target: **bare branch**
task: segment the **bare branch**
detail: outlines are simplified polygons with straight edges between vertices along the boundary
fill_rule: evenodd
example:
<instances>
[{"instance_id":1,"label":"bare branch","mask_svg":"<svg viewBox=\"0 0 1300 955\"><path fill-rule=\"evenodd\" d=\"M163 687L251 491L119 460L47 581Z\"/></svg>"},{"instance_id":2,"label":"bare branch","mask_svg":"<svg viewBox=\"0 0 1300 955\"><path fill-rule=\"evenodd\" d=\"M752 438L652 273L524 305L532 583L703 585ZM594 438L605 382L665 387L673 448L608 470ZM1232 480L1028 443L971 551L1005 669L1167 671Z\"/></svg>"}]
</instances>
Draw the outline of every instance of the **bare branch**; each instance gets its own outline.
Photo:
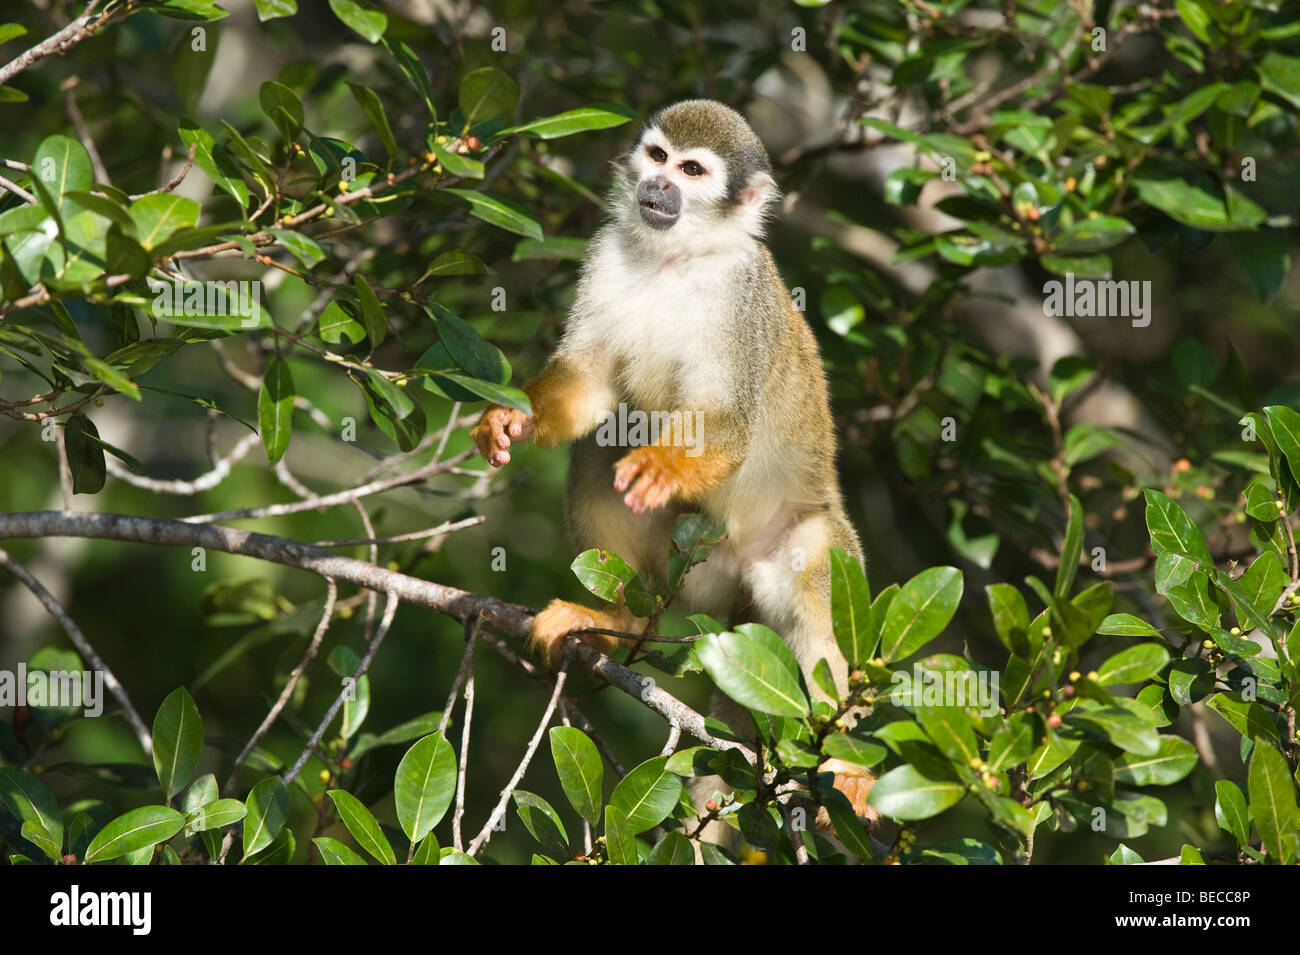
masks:
<instances>
[{"instance_id":1,"label":"bare branch","mask_svg":"<svg viewBox=\"0 0 1300 955\"><path fill-rule=\"evenodd\" d=\"M231 473L232 466L246 456L250 450L262 442L260 436L253 432L241 438L227 454L219 460L211 470L192 480L167 480L150 478L134 474L110 455L105 457L108 471L116 477L131 485L157 493L186 496L192 496L217 486Z\"/></svg>"},{"instance_id":2,"label":"bare branch","mask_svg":"<svg viewBox=\"0 0 1300 955\"><path fill-rule=\"evenodd\" d=\"M16 561L4 550L0 548L0 565L7 569L37 597L47 610L60 624L85 661L102 674L106 686L118 701L140 744L146 755L152 755L152 741L151 734L136 710L124 688L103 659L97 653L76 624L57 600L24 566Z\"/></svg>"}]
</instances>

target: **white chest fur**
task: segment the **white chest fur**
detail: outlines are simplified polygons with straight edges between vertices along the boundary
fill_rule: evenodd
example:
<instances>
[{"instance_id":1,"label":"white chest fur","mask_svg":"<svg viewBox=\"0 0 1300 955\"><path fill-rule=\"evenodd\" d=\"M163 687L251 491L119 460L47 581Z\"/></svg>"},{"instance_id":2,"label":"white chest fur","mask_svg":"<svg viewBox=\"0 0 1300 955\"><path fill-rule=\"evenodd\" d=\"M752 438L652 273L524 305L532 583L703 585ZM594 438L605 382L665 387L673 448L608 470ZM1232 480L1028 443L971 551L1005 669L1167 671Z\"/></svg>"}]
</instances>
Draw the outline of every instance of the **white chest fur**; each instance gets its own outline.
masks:
<instances>
[{"instance_id":1,"label":"white chest fur","mask_svg":"<svg viewBox=\"0 0 1300 955\"><path fill-rule=\"evenodd\" d=\"M685 408L717 407L725 398L719 364L728 353L727 344L734 334L726 326L734 318L723 305L732 299L727 287L734 281L739 262L733 252L682 256L651 266L632 264L616 242L597 242L586 267L583 285L566 333L570 344L607 355L618 378L615 386L637 404L670 410L670 406Z\"/></svg>"}]
</instances>

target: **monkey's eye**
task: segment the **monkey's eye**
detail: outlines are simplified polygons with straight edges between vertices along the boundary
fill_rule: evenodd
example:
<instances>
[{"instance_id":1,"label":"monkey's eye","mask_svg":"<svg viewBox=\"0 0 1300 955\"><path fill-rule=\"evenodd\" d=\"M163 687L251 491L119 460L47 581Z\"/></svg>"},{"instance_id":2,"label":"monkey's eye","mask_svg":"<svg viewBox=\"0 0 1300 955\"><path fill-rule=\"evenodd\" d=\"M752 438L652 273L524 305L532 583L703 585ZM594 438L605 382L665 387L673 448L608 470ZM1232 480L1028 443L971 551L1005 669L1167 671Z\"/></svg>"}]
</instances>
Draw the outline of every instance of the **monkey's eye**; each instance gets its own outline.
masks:
<instances>
[{"instance_id":1,"label":"monkey's eye","mask_svg":"<svg viewBox=\"0 0 1300 955\"><path fill-rule=\"evenodd\" d=\"M697 161L689 160L680 165L681 170L688 176L693 177L697 177L705 174L705 169Z\"/></svg>"},{"instance_id":2,"label":"monkey's eye","mask_svg":"<svg viewBox=\"0 0 1300 955\"><path fill-rule=\"evenodd\" d=\"M651 146L646 150L651 159L658 163L664 163L667 159L667 153L661 147L655 146Z\"/></svg>"}]
</instances>

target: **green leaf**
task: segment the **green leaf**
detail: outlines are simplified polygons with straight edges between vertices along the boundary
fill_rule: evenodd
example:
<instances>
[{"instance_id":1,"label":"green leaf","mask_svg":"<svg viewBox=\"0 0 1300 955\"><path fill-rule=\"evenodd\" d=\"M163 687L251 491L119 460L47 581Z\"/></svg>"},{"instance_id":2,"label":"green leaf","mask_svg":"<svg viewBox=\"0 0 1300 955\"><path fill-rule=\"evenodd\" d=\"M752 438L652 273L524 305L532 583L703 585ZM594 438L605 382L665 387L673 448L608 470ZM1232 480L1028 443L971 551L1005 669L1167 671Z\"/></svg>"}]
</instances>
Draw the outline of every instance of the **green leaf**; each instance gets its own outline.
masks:
<instances>
[{"instance_id":1,"label":"green leaf","mask_svg":"<svg viewBox=\"0 0 1300 955\"><path fill-rule=\"evenodd\" d=\"M1201 532L1178 504L1159 491L1148 488L1145 492L1146 506L1146 519L1153 549L1158 556L1168 554L1184 557L1204 566L1213 566L1213 560Z\"/></svg>"},{"instance_id":2,"label":"green leaf","mask_svg":"<svg viewBox=\"0 0 1300 955\"><path fill-rule=\"evenodd\" d=\"M591 593L609 602L617 602L620 589L634 578L636 572L617 555L606 551L593 549L582 552L569 566L579 580Z\"/></svg>"},{"instance_id":3,"label":"green leaf","mask_svg":"<svg viewBox=\"0 0 1300 955\"><path fill-rule=\"evenodd\" d=\"M313 268L327 257L325 249L313 239L299 232L286 229L269 229L268 232L272 235L309 270Z\"/></svg>"},{"instance_id":4,"label":"green leaf","mask_svg":"<svg viewBox=\"0 0 1300 955\"><path fill-rule=\"evenodd\" d=\"M1239 734L1248 739L1257 740L1265 738L1275 743L1282 742L1279 730L1270 710L1257 701L1243 701L1232 695L1220 692L1207 699L1207 705L1227 721Z\"/></svg>"},{"instance_id":5,"label":"green leaf","mask_svg":"<svg viewBox=\"0 0 1300 955\"><path fill-rule=\"evenodd\" d=\"M1054 590L1054 594L1060 599L1068 595L1077 574L1082 549L1083 535L1083 509L1077 498L1071 493L1067 531L1063 541Z\"/></svg>"},{"instance_id":6,"label":"green leaf","mask_svg":"<svg viewBox=\"0 0 1300 955\"><path fill-rule=\"evenodd\" d=\"M195 833L222 828L240 821L247 815L247 807L237 799L216 799L194 809L186 814L186 830L190 833Z\"/></svg>"},{"instance_id":7,"label":"green leaf","mask_svg":"<svg viewBox=\"0 0 1300 955\"><path fill-rule=\"evenodd\" d=\"M661 756L643 762L628 773L615 787L610 798L609 807L616 809L626 816L626 824L633 835L649 830L664 820L676 805L682 790L680 778L666 769L667 758ZM608 826L609 814L607 809L606 821Z\"/></svg>"},{"instance_id":8,"label":"green leaf","mask_svg":"<svg viewBox=\"0 0 1300 955\"><path fill-rule=\"evenodd\" d=\"M198 763L203 745L203 726L196 704L184 687L179 687L166 698L158 710L153 723L153 757L155 770L165 797L168 801L187 785Z\"/></svg>"},{"instance_id":9,"label":"green leaf","mask_svg":"<svg viewBox=\"0 0 1300 955\"><path fill-rule=\"evenodd\" d=\"M426 309L436 322L440 341L458 367L471 377L502 385L509 381L511 373L509 362L498 348L483 339L471 325L435 302L431 308Z\"/></svg>"},{"instance_id":10,"label":"green leaf","mask_svg":"<svg viewBox=\"0 0 1300 955\"><path fill-rule=\"evenodd\" d=\"M836 733L829 736L823 745L823 751L828 756L866 767L874 766L886 757L887 751L883 746L845 733Z\"/></svg>"},{"instance_id":11,"label":"green leaf","mask_svg":"<svg viewBox=\"0 0 1300 955\"><path fill-rule=\"evenodd\" d=\"M1096 629L1099 634L1144 637L1148 636L1163 639L1160 631L1148 623L1130 614L1109 614Z\"/></svg>"},{"instance_id":12,"label":"green leaf","mask_svg":"<svg viewBox=\"0 0 1300 955\"><path fill-rule=\"evenodd\" d=\"M344 843L329 837L317 837L312 840L320 853L322 861L325 865L368 865L365 859Z\"/></svg>"},{"instance_id":13,"label":"green leaf","mask_svg":"<svg viewBox=\"0 0 1300 955\"><path fill-rule=\"evenodd\" d=\"M423 738L411 747L398 765L394 786L394 800L399 821L404 831L413 843L422 840L443 817L454 795L456 783L456 757L450 743L439 732Z\"/></svg>"},{"instance_id":14,"label":"green leaf","mask_svg":"<svg viewBox=\"0 0 1300 955\"><path fill-rule=\"evenodd\" d=\"M387 336L387 325L383 307L367 280L362 275L356 274L354 281L361 311L361 316L373 349L379 347Z\"/></svg>"},{"instance_id":15,"label":"green leaf","mask_svg":"<svg viewBox=\"0 0 1300 955\"><path fill-rule=\"evenodd\" d=\"M515 108L519 98L519 86L510 75L495 67L483 67L467 73L462 79L459 88L459 104L467 129L479 122L509 113Z\"/></svg>"},{"instance_id":16,"label":"green leaf","mask_svg":"<svg viewBox=\"0 0 1300 955\"><path fill-rule=\"evenodd\" d=\"M570 803L578 814L594 826L599 823L603 794L603 764L594 743L578 728L560 726L549 729L551 751L561 784Z\"/></svg>"},{"instance_id":17,"label":"green leaf","mask_svg":"<svg viewBox=\"0 0 1300 955\"><path fill-rule=\"evenodd\" d=\"M988 760L990 773L999 773L1010 767L1024 763L1034 752L1034 719L1024 712L1015 712L1008 717L1007 725L995 732L990 742Z\"/></svg>"},{"instance_id":18,"label":"green leaf","mask_svg":"<svg viewBox=\"0 0 1300 955\"><path fill-rule=\"evenodd\" d=\"M1108 658L1097 670L1099 682L1104 685L1140 683L1156 676L1169 660L1169 654L1165 647L1150 643L1143 643L1128 648Z\"/></svg>"},{"instance_id":19,"label":"green leaf","mask_svg":"<svg viewBox=\"0 0 1300 955\"><path fill-rule=\"evenodd\" d=\"M647 864L655 866L662 865L695 865L695 852L692 843L686 836L679 832L670 832L652 849L647 859Z\"/></svg>"},{"instance_id":20,"label":"green leaf","mask_svg":"<svg viewBox=\"0 0 1300 955\"><path fill-rule=\"evenodd\" d=\"M963 708L955 706L919 706L916 711L917 720L941 751L957 766L969 766L971 761L979 758L979 752L971 719Z\"/></svg>"},{"instance_id":21,"label":"green leaf","mask_svg":"<svg viewBox=\"0 0 1300 955\"><path fill-rule=\"evenodd\" d=\"M7 23L0 26L0 44L9 42L14 39L25 35L29 32L26 27L18 23Z\"/></svg>"},{"instance_id":22,"label":"green leaf","mask_svg":"<svg viewBox=\"0 0 1300 955\"><path fill-rule=\"evenodd\" d=\"M89 190L93 184L93 173L89 155L84 146L76 140L62 135L54 135L45 138L37 148L31 167L31 177L41 183L53 199L57 210L64 211L67 193L76 190Z\"/></svg>"},{"instance_id":23,"label":"green leaf","mask_svg":"<svg viewBox=\"0 0 1300 955\"><path fill-rule=\"evenodd\" d=\"M55 798L41 782L18 767L4 765L0 770L0 811L12 816L15 828L20 829L23 836L52 860L59 861L63 842L63 818Z\"/></svg>"},{"instance_id":24,"label":"green leaf","mask_svg":"<svg viewBox=\"0 0 1300 955\"><path fill-rule=\"evenodd\" d=\"M1226 193L1224 198L1213 195L1181 179L1154 180L1150 179L1132 179L1131 184L1141 199L1181 224L1208 231L1234 231L1254 229L1261 225L1267 215L1258 205L1232 193ZM1233 196L1231 212L1227 204L1227 196Z\"/></svg>"},{"instance_id":25,"label":"green leaf","mask_svg":"<svg viewBox=\"0 0 1300 955\"><path fill-rule=\"evenodd\" d=\"M921 572L906 583L889 605L885 615L880 653L887 662L905 659L918 651L944 629L955 613L963 591L962 573L954 567L934 567Z\"/></svg>"},{"instance_id":26,"label":"green leaf","mask_svg":"<svg viewBox=\"0 0 1300 955\"><path fill-rule=\"evenodd\" d=\"M296 93L286 85L275 81L268 81L261 84L259 91L259 102L264 113L273 123L287 142L293 142L304 125L304 113L303 106Z\"/></svg>"},{"instance_id":27,"label":"green leaf","mask_svg":"<svg viewBox=\"0 0 1300 955\"><path fill-rule=\"evenodd\" d=\"M296 394L288 363L278 355L274 355L268 366L258 396L258 407L260 431L269 461L273 463L281 460L288 446L292 430L292 416Z\"/></svg>"},{"instance_id":28,"label":"green leaf","mask_svg":"<svg viewBox=\"0 0 1300 955\"><path fill-rule=\"evenodd\" d=\"M398 152L397 147L385 109L378 95L368 87L348 81L347 84L353 96L375 128L391 162Z\"/></svg>"},{"instance_id":29,"label":"green leaf","mask_svg":"<svg viewBox=\"0 0 1300 955\"><path fill-rule=\"evenodd\" d=\"M106 479L106 467L103 447L99 441L97 429L91 420L81 413L76 413L70 416L65 426L65 446L66 458L72 478L74 493L98 493L104 486Z\"/></svg>"},{"instance_id":30,"label":"green leaf","mask_svg":"<svg viewBox=\"0 0 1300 955\"><path fill-rule=\"evenodd\" d=\"M1176 736L1160 736L1159 749L1154 755L1142 756L1124 752L1114 763L1114 781L1141 786L1158 785L1170 785L1179 781L1188 775L1199 761L1194 745Z\"/></svg>"},{"instance_id":31,"label":"green leaf","mask_svg":"<svg viewBox=\"0 0 1300 955\"><path fill-rule=\"evenodd\" d=\"M224 147L217 144L212 136L193 120L182 116L178 125L178 133L187 148L193 147L195 151L195 163L212 182L232 197L240 207L241 213L248 207L249 191L236 164Z\"/></svg>"},{"instance_id":32,"label":"green leaf","mask_svg":"<svg viewBox=\"0 0 1300 955\"><path fill-rule=\"evenodd\" d=\"M866 661L874 655L876 634L869 632L869 622L871 595L866 576L857 560L839 548L831 547L830 555L832 623L835 638L850 667Z\"/></svg>"},{"instance_id":33,"label":"green leaf","mask_svg":"<svg viewBox=\"0 0 1300 955\"><path fill-rule=\"evenodd\" d=\"M384 13L364 8L352 0L330 0L330 8L342 22L373 45L382 38L387 27L387 17Z\"/></svg>"},{"instance_id":34,"label":"green leaf","mask_svg":"<svg viewBox=\"0 0 1300 955\"><path fill-rule=\"evenodd\" d=\"M472 190L449 188L442 191L465 200L470 205L470 213L477 218L503 229L529 238L540 239L544 236L541 226L529 212L512 200L494 194Z\"/></svg>"},{"instance_id":35,"label":"green leaf","mask_svg":"<svg viewBox=\"0 0 1300 955\"><path fill-rule=\"evenodd\" d=\"M893 819L906 821L926 819L935 816L959 802L965 793L965 788L962 784L948 780L935 780L924 775L912 765L902 765L890 771L876 781L869 794L868 803L881 814Z\"/></svg>"},{"instance_id":36,"label":"green leaf","mask_svg":"<svg viewBox=\"0 0 1300 955\"><path fill-rule=\"evenodd\" d=\"M1300 481L1300 414L1287 406L1265 406L1264 411L1271 429L1272 436L1286 461L1291 475L1296 481Z\"/></svg>"},{"instance_id":37,"label":"green leaf","mask_svg":"<svg viewBox=\"0 0 1300 955\"><path fill-rule=\"evenodd\" d=\"M1065 714L1065 725L1082 730L1086 736L1103 739L1128 752L1143 756L1154 756L1159 753L1160 740L1153 722L1147 722L1130 710L1122 706L1094 706L1088 708L1078 707Z\"/></svg>"},{"instance_id":38,"label":"green leaf","mask_svg":"<svg viewBox=\"0 0 1300 955\"><path fill-rule=\"evenodd\" d=\"M450 249L438 255L415 284L420 284L427 279L445 276L495 274L478 256L470 252L459 249ZM511 260L518 261L518 257Z\"/></svg>"},{"instance_id":39,"label":"green leaf","mask_svg":"<svg viewBox=\"0 0 1300 955\"><path fill-rule=\"evenodd\" d=\"M564 260L580 262L585 259L588 246L587 240L573 237L554 236L541 239L524 239L517 243L512 253L511 262L536 260Z\"/></svg>"},{"instance_id":40,"label":"green leaf","mask_svg":"<svg viewBox=\"0 0 1300 955\"><path fill-rule=\"evenodd\" d=\"M542 797L517 788L512 795L516 804L516 811L529 833L554 857L562 859L569 857L568 837L560 818L553 808Z\"/></svg>"},{"instance_id":41,"label":"green leaf","mask_svg":"<svg viewBox=\"0 0 1300 955\"><path fill-rule=\"evenodd\" d=\"M1263 88L1285 99L1294 107L1300 107L1300 57L1285 55L1274 51L1265 55L1257 68Z\"/></svg>"},{"instance_id":42,"label":"green leaf","mask_svg":"<svg viewBox=\"0 0 1300 955\"><path fill-rule=\"evenodd\" d=\"M510 135L523 134L547 140L559 138L577 133L621 126L634 118L634 113L626 108L617 106L604 107L591 105L530 121L522 125L505 129L496 134L497 138L503 138Z\"/></svg>"},{"instance_id":43,"label":"green leaf","mask_svg":"<svg viewBox=\"0 0 1300 955\"><path fill-rule=\"evenodd\" d=\"M1215 784L1216 799L1215 804L1215 816L1219 827L1233 837L1238 846L1249 845L1251 820L1245 797L1238 784L1230 780L1218 780Z\"/></svg>"},{"instance_id":44,"label":"green leaf","mask_svg":"<svg viewBox=\"0 0 1300 955\"><path fill-rule=\"evenodd\" d=\"M1291 266L1290 247L1284 231L1279 228L1260 228L1255 230L1230 233L1229 242L1235 258L1259 299L1264 302L1271 300L1278 291Z\"/></svg>"},{"instance_id":45,"label":"green leaf","mask_svg":"<svg viewBox=\"0 0 1300 955\"><path fill-rule=\"evenodd\" d=\"M142 196L131 204L129 212L135 224L138 239L145 250L152 250L179 229L196 226L201 208L196 201L169 193L158 193Z\"/></svg>"},{"instance_id":46,"label":"green leaf","mask_svg":"<svg viewBox=\"0 0 1300 955\"><path fill-rule=\"evenodd\" d=\"M171 839L185 826L185 816L179 812L166 806L145 806L128 812L110 821L93 839L87 849L84 862L88 864L111 860L146 848Z\"/></svg>"},{"instance_id":47,"label":"green leaf","mask_svg":"<svg viewBox=\"0 0 1300 955\"><path fill-rule=\"evenodd\" d=\"M532 408L526 393L519 389L486 381L455 372L446 371L434 373L429 380L444 391L451 388L470 392L471 397L463 400L474 400L474 396L503 406L517 409L531 416Z\"/></svg>"},{"instance_id":48,"label":"green leaf","mask_svg":"<svg viewBox=\"0 0 1300 955\"><path fill-rule=\"evenodd\" d=\"M291 807L290 794L283 780L277 775L264 779L254 786L246 800L248 813L243 822L243 835L244 859L269 846L283 828L288 819Z\"/></svg>"},{"instance_id":49,"label":"green leaf","mask_svg":"<svg viewBox=\"0 0 1300 955\"><path fill-rule=\"evenodd\" d=\"M1018 630L1022 635L1027 633L1029 625L1028 611L1024 598L1014 586L1000 583L985 586L996 633L1007 650L1012 648L1012 635Z\"/></svg>"},{"instance_id":50,"label":"green leaf","mask_svg":"<svg viewBox=\"0 0 1300 955\"><path fill-rule=\"evenodd\" d=\"M435 143L432 147L432 152L445 171L450 175L461 178L482 179L485 173L485 166L483 162L450 150L445 147Z\"/></svg>"},{"instance_id":51,"label":"green leaf","mask_svg":"<svg viewBox=\"0 0 1300 955\"><path fill-rule=\"evenodd\" d=\"M344 790L336 789L328 792L341 820L360 847L381 864L390 865L396 864L395 854L378 821L368 808L356 797Z\"/></svg>"},{"instance_id":52,"label":"green leaf","mask_svg":"<svg viewBox=\"0 0 1300 955\"><path fill-rule=\"evenodd\" d=\"M1052 241L1052 248L1057 252L1071 254L1097 252L1117 245L1136 233L1136 229L1124 219L1116 216L1101 216L1094 218L1086 218L1078 221L1066 229Z\"/></svg>"},{"instance_id":53,"label":"green leaf","mask_svg":"<svg viewBox=\"0 0 1300 955\"><path fill-rule=\"evenodd\" d=\"M1265 740L1256 739L1247 778L1251 813L1263 844L1272 860L1282 864L1290 864L1295 857L1297 831L1295 784L1291 778L1289 767L1283 755Z\"/></svg>"},{"instance_id":54,"label":"green leaf","mask_svg":"<svg viewBox=\"0 0 1300 955\"><path fill-rule=\"evenodd\" d=\"M625 812L612 804L605 807L605 833L607 857L611 864L622 865L636 865L640 863L636 847L635 836Z\"/></svg>"},{"instance_id":55,"label":"green leaf","mask_svg":"<svg viewBox=\"0 0 1300 955\"><path fill-rule=\"evenodd\" d=\"M345 339L351 344L356 344L366 337L365 329L353 316L349 309L350 303L342 303L336 300L329 303L318 318L317 329L322 340L334 345Z\"/></svg>"},{"instance_id":56,"label":"green leaf","mask_svg":"<svg viewBox=\"0 0 1300 955\"><path fill-rule=\"evenodd\" d=\"M737 632L705 635L693 644L698 658L720 690L733 700L753 710L773 715L800 718L808 713L809 705L797 679L780 656L750 636Z\"/></svg>"}]
</instances>

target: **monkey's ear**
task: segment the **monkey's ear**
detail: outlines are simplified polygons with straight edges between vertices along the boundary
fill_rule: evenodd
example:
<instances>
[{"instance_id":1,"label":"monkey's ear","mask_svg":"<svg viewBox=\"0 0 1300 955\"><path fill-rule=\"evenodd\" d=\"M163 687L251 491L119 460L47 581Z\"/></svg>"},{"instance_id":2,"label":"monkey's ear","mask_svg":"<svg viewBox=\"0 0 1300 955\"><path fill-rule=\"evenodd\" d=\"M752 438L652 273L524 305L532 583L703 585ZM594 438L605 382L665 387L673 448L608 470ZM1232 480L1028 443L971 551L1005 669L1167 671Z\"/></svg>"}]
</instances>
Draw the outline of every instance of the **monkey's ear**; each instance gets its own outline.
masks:
<instances>
[{"instance_id":1,"label":"monkey's ear","mask_svg":"<svg viewBox=\"0 0 1300 955\"><path fill-rule=\"evenodd\" d=\"M773 178L769 173L760 171L752 174L739 197L740 206L749 210L760 211L779 197L779 191Z\"/></svg>"},{"instance_id":2,"label":"monkey's ear","mask_svg":"<svg viewBox=\"0 0 1300 955\"><path fill-rule=\"evenodd\" d=\"M763 170L752 174L738 196L736 214L745 222L747 230L755 234L761 233L766 218L771 207L779 198L779 191L775 182L771 175Z\"/></svg>"}]
</instances>

